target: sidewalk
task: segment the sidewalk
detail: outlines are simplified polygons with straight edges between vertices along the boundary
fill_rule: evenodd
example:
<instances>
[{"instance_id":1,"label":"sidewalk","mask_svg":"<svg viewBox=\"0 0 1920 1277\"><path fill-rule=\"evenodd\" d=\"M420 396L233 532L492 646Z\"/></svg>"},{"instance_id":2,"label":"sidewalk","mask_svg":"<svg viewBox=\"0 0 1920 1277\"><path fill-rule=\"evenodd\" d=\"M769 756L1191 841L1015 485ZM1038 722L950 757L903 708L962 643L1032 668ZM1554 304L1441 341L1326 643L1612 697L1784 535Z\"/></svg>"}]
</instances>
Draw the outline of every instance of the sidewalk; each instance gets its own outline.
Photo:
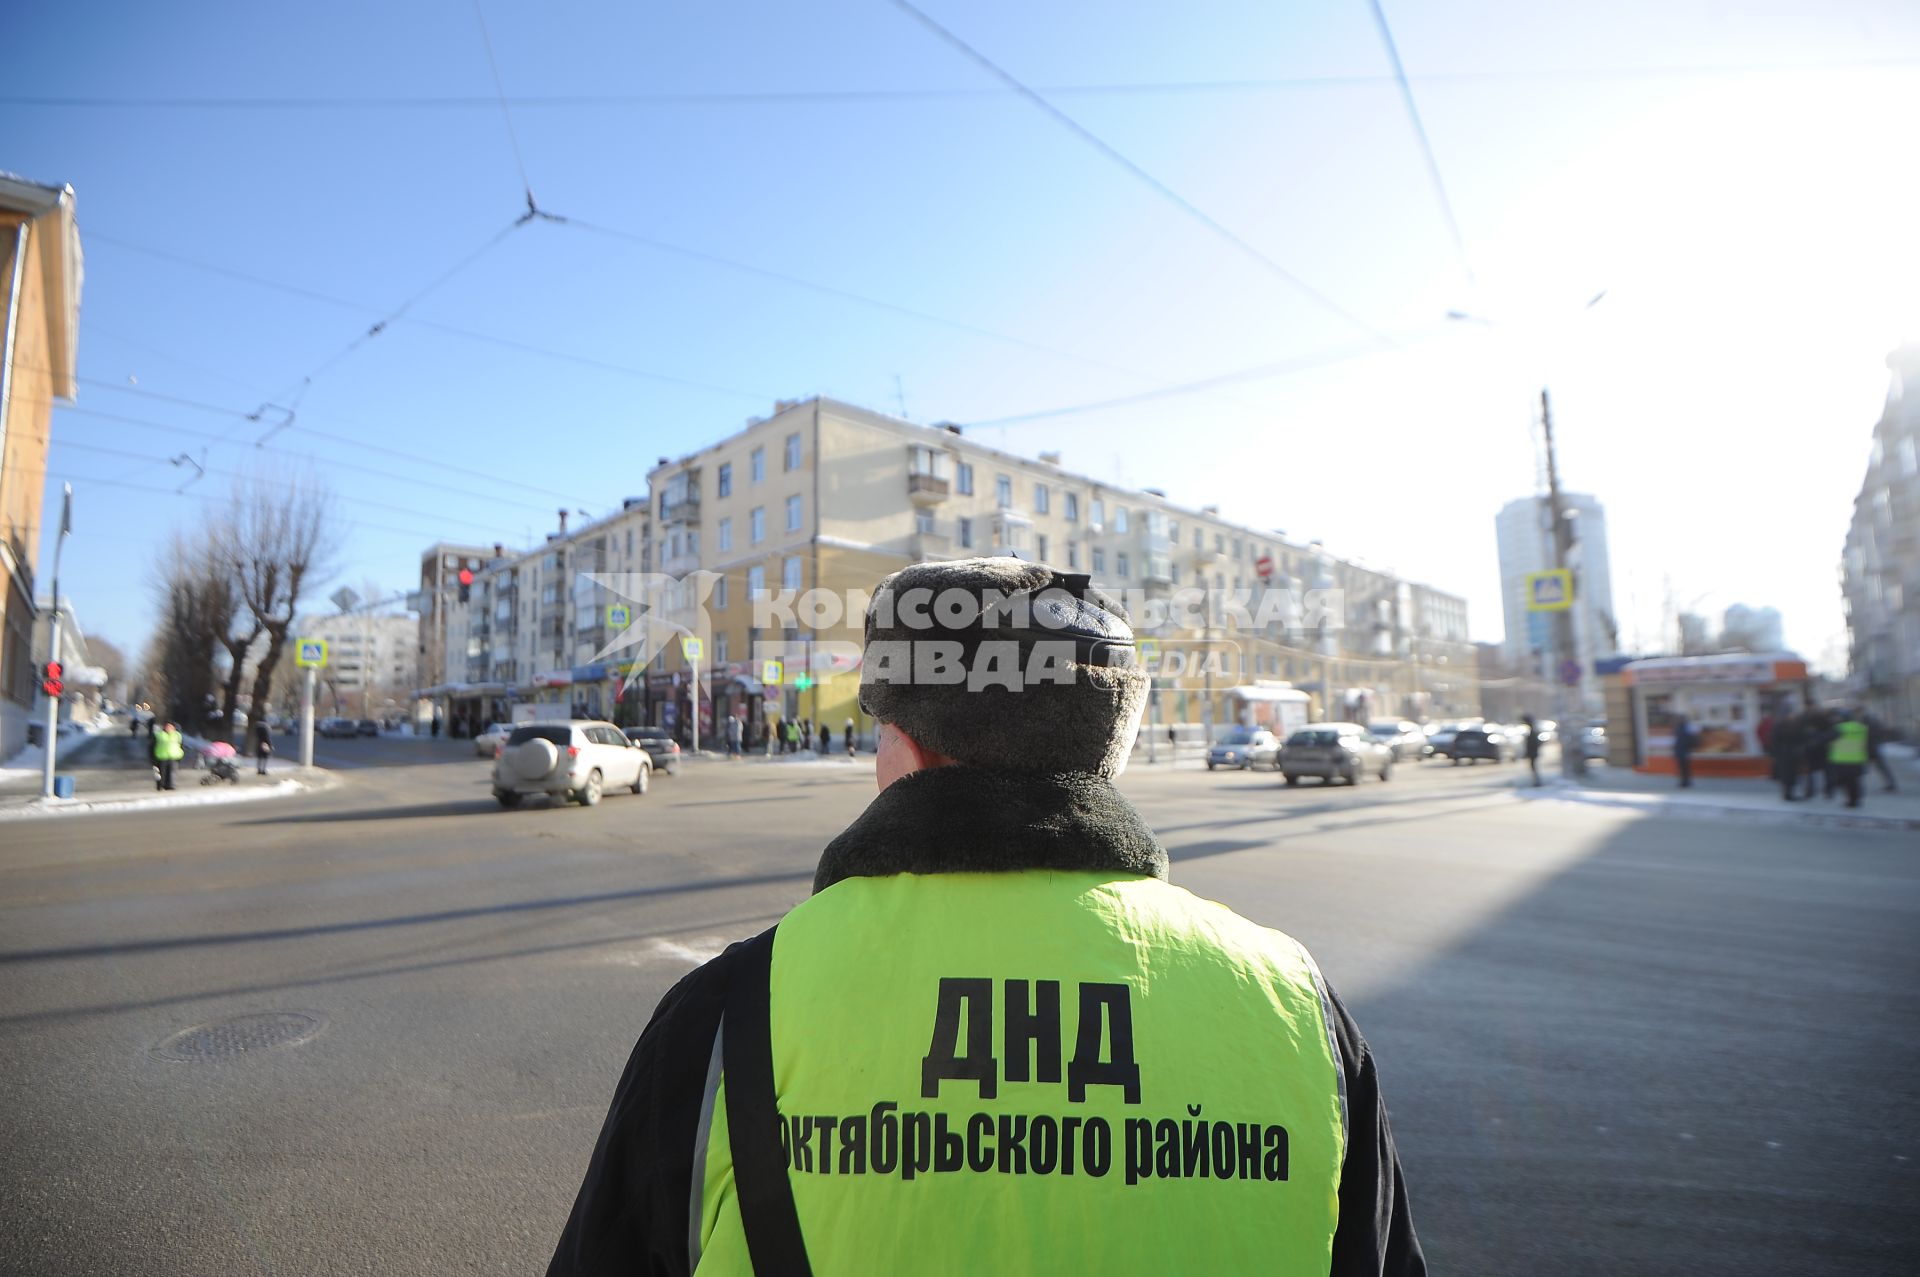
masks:
<instances>
[{"instance_id":1,"label":"sidewalk","mask_svg":"<svg viewBox=\"0 0 1920 1277\"><path fill-rule=\"evenodd\" d=\"M1920 763L1910 748L1890 746L1886 757L1900 787L1896 793L1884 793L1882 777L1870 770L1863 781L1862 806L1849 809L1842 797L1804 799L1790 803L1783 800L1777 784L1768 780L1697 777L1690 788L1681 789L1673 776L1651 775L1615 767L1590 766L1583 781L1569 782L1554 776L1539 790L1522 789L1522 797L1573 801L1667 814L1756 819L1832 828L1920 830Z\"/></svg>"},{"instance_id":2,"label":"sidewalk","mask_svg":"<svg viewBox=\"0 0 1920 1277\"><path fill-rule=\"evenodd\" d=\"M237 783L199 783L209 774L184 763L176 769L174 791L157 791L154 785L147 737L114 732L95 735L62 736L56 762L57 774L75 779L73 799L42 798L38 759L24 760L18 756L0 771L0 820L248 802L291 795L332 781L324 772L302 774L294 761L270 758L268 775L258 776L253 758L235 760L241 774Z\"/></svg>"}]
</instances>

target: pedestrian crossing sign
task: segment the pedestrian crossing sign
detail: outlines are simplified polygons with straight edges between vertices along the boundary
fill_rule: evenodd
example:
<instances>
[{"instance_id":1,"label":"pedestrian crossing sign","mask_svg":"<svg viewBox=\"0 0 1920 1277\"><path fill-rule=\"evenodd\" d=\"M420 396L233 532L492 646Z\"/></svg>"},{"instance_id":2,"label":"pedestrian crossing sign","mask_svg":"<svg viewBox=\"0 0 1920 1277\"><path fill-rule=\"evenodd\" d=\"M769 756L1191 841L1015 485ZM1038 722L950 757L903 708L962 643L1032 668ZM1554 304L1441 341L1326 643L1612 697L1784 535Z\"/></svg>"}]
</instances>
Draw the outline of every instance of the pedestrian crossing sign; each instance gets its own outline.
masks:
<instances>
[{"instance_id":1,"label":"pedestrian crossing sign","mask_svg":"<svg viewBox=\"0 0 1920 1277\"><path fill-rule=\"evenodd\" d=\"M761 681L764 685L776 686L782 683L784 675L783 663L779 660L769 659L762 662L761 675Z\"/></svg>"},{"instance_id":2,"label":"pedestrian crossing sign","mask_svg":"<svg viewBox=\"0 0 1920 1277\"><path fill-rule=\"evenodd\" d=\"M328 663L328 641L324 639L299 639L296 646L295 661L298 668L324 668Z\"/></svg>"},{"instance_id":3,"label":"pedestrian crossing sign","mask_svg":"<svg viewBox=\"0 0 1920 1277\"><path fill-rule=\"evenodd\" d=\"M607 623L609 628L624 629L631 623L631 610L629 606L624 604L608 605L607 612Z\"/></svg>"},{"instance_id":4,"label":"pedestrian crossing sign","mask_svg":"<svg viewBox=\"0 0 1920 1277\"><path fill-rule=\"evenodd\" d=\"M684 658L690 663L697 663L701 661L703 654L703 642L700 638L693 636L684 636L681 640L681 646Z\"/></svg>"},{"instance_id":5,"label":"pedestrian crossing sign","mask_svg":"<svg viewBox=\"0 0 1920 1277\"><path fill-rule=\"evenodd\" d=\"M1152 667L1158 664L1160 653L1160 645L1158 641L1151 639L1142 639L1137 642L1137 655L1141 664L1148 667Z\"/></svg>"},{"instance_id":6,"label":"pedestrian crossing sign","mask_svg":"<svg viewBox=\"0 0 1920 1277\"><path fill-rule=\"evenodd\" d=\"M1563 611L1571 607L1574 593L1571 570L1557 569L1527 574L1526 580L1527 609L1531 612Z\"/></svg>"}]
</instances>

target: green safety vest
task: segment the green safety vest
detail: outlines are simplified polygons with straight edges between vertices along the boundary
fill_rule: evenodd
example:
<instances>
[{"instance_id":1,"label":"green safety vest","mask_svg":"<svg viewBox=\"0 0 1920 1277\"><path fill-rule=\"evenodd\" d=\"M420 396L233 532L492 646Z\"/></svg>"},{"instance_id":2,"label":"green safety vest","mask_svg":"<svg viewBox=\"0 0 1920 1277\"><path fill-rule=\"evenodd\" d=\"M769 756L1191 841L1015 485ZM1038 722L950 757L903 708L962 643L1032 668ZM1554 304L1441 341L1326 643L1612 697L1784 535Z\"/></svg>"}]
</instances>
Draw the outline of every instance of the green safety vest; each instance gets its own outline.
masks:
<instances>
[{"instance_id":1,"label":"green safety vest","mask_svg":"<svg viewBox=\"0 0 1920 1277\"><path fill-rule=\"evenodd\" d=\"M1830 742L1828 750L1828 762L1836 764L1865 764L1869 758L1868 729L1864 723L1857 721L1845 721L1836 725L1834 739Z\"/></svg>"},{"instance_id":2,"label":"green safety vest","mask_svg":"<svg viewBox=\"0 0 1920 1277\"><path fill-rule=\"evenodd\" d=\"M772 1058L781 1140L804 1245L815 1274L1328 1272L1346 1135L1343 1076L1328 1026L1329 1006L1315 964L1299 943L1157 879L1037 870L845 879L796 907L775 932L770 981ZM696 1148L693 1261L700 1275L752 1272L735 1191L718 1048Z\"/></svg>"},{"instance_id":3,"label":"green safety vest","mask_svg":"<svg viewBox=\"0 0 1920 1277\"><path fill-rule=\"evenodd\" d=\"M179 761L184 755L181 733L176 730L161 729L154 734L153 755L156 761Z\"/></svg>"}]
</instances>

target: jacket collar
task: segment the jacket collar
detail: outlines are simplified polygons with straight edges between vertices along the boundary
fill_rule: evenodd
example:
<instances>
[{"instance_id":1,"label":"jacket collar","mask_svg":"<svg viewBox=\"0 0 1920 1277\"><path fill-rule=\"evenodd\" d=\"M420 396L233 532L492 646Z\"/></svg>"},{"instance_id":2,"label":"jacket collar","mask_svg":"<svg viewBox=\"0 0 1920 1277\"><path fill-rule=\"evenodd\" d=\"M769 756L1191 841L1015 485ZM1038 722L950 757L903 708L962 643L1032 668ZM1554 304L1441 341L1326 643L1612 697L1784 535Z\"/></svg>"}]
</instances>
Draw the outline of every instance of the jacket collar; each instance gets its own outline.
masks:
<instances>
[{"instance_id":1,"label":"jacket collar","mask_svg":"<svg viewBox=\"0 0 1920 1277\"><path fill-rule=\"evenodd\" d=\"M1066 871L1108 871L1119 875L1167 878L1169 857L1135 810L1107 779L1090 773L1036 774L951 765L912 773L882 791L856 821L826 847L815 875L815 893L847 878L952 872L1004 872L1039 868Z\"/></svg>"}]
</instances>

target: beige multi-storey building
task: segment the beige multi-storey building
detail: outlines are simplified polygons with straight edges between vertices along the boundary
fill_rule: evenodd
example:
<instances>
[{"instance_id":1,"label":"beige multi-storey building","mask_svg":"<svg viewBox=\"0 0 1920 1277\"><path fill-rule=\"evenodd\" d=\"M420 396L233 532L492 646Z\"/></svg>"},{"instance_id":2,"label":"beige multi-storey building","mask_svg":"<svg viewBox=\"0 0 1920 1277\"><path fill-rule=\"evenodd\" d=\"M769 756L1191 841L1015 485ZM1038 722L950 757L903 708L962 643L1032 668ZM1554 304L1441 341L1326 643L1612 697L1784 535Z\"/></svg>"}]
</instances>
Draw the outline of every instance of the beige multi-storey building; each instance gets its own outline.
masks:
<instances>
[{"instance_id":1,"label":"beige multi-storey building","mask_svg":"<svg viewBox=\"0 0 1920 1277\"><path fill-rule=\"evenodd\" d=\"M1849 635L1849 696L1902 732L1920 731L1920 346L1907 345L1887 356L1892 377L1882 416L1874 428L1866 477L1858 494L1842 557L1841 582Z\"/></svg>"},{"instance_id":2,"label":"beige multi-storey building","mask_svg":"<svg viewBox=\"0 0 1920 1277\"><path fill-rule=\"evenodd\" d=\"M1258 697L1229 698L1233 687L1291 684L1314 695L1321 716L1418 717L1472 713L1477 707L1476 653L1468 638L1465 600L1263 530L1223 520L1216 507L1185 509L1158 491L1117 487L1065 470L1056 454L1023 457L977 443L952 426L921 426L823 397L779 404L774 414L715 444L657 466L649 476L657 567L665 575L707 574L703 663L713 700L702 705L702 734L710 739L719 715L811 719L840 733L847 718L872 731L857 709L860 592L910 561L1008 554L1087 574L1133 604L1141 636L1159 643L1154 714L1156 723L1219 723L1257 711ZM693 708L691 669L678 648L670 648L646 671L644 718L682 728ZM779 605L810 590L851 602L811 613ZM1303 598L1306 616L1290 616L1275 596ZM1156 618L1154 604L1177 605L1168 617Z\"/></svg>"}]
</instances>

